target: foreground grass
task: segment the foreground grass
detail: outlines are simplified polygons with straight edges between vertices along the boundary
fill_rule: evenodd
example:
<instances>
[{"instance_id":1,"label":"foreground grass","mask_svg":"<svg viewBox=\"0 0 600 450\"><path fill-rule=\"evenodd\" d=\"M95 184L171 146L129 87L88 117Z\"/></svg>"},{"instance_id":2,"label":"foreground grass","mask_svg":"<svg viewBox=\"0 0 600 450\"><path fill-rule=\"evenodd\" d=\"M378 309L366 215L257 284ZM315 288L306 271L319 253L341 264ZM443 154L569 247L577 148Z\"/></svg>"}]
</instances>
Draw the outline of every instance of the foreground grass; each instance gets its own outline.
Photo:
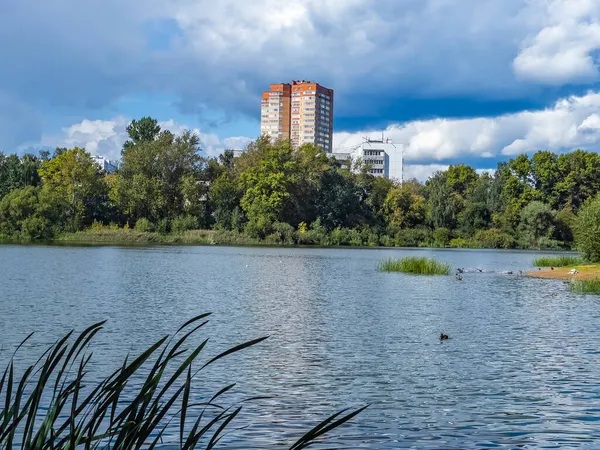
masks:
<instances>
[{"instance_id":1,"label":"foreground grass","mask_svg":"<svg viewBox=\"0 0 600 450\"><path fill-rule=\"evenodd\" d=\"M437 261L435 259L423 257L405 257L400 259L386 259L379 264L379 270L386 272L400 272L413 274L432 275L449 275L451 268L450 264Z\"/></svg>"},{"instance_id":2,"label":"foreground grass","mask_svg":"<svg viewBox=\"0 0 600 450\"><path fill-rule=\"evenodd\" d=\"M168 427L178 428L177 445L180 449L214 448L224 434L231 431L244 402L258 400L250 398L235 405L224 406L220 404L226 393L235 387L232 383L213 395L190 396L193 382L206 379L203 369L224 357L262 342L264 337L240 344L193 367L206 352L207 338L192 344L191 339L207 322L208 313L189 320L172 337L164 336L136 358L128 359L109 376L99 382L94 382L94 376L86 376L95 371L90 346L94 337L102 328L104 321L91 326L73 340L73 332L69 333L49 348L36 363L30 366L19 376L12 358L0 379L0 418L0 448L47 449L103 448L124 450L146 448L151 449L163 442ZM333 415L305 434L289 448L295 450L306 448L321 436L351 419L365 408L348 413L342 411ZM190 398L203 398L202 403L191 402ZM15 352L29 339L31 334Z\"/></svg>"},{"instance_id":3,"label":"foreground grass","mask_svg":"<svg viewBox=\"0 0 600 450\"><path fill-rule=\"evenodd\" d=\"M577 257L565 255L558 256L546 256L537 258L533 260L532 264L537 267L559 267L576 266L582 264L582 260Z\"/></svg>"},{"instance_id":4,"label":"foreground grass","mask_svg":"<svg viewBox=\"0 0 600 450\"><path fill-rule=\"evenodd\" d=\"M591 294L600 295L600 278L593 279L588 279L572 280L569 286L571 291L572 292L580 294Z\"/></svg>"}]
</instances>

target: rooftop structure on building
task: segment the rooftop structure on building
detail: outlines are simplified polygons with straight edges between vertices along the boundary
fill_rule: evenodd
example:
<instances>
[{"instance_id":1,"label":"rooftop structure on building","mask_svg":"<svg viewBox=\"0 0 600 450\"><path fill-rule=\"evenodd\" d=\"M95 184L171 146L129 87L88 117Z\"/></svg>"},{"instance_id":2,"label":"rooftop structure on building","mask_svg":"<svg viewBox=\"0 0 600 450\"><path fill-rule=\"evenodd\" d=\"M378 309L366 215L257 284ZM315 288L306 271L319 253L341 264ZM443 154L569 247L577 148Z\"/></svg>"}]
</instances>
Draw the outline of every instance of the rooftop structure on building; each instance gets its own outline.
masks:
<instances>
[{"instance_id":1,"label":"rooftop structure on building","mask_svg":"<svg viewBox=\"0 0 600 450\"><path fill-rule=\"evenodd\" d=\"M356 162L360 161L368 166L368 172L377 177L383 177L401 182L403 181L403 144L394 143L391 139L376 139L364 138L362 143L350 148L345 151L338 151L333 153L334 158L345 167L352 168L351 165Z\"/></svg>"},{"instance_id":2,"label":"rooftop structure on building","mask_svg":"<svg viewBox=\"0 0 600 450\"><path fill-rule=\"evenodd\" d=\"M96 155L92 155L91 157L100 167L102 171L103 169L106 173L111 174L117 171L119 165L119 161L112 161L107 159L102 156Z\"/></svg>"},{"instance_id":3,"label":"rooftop structure on building","mask_svg":"<svg viewBox=\"0 0 600 450\"><path fill-rule=\"evenodd\" d=\"M261 134L265 134L274 139L289 139L295 147L306 143L310 143L320 146L327 153L332 153L333 123L333 109L334 91L314 82L302 80L296 80L289 83L271 84L269 91L263 92L261 103Z\"/></svg>"}]
</instances>

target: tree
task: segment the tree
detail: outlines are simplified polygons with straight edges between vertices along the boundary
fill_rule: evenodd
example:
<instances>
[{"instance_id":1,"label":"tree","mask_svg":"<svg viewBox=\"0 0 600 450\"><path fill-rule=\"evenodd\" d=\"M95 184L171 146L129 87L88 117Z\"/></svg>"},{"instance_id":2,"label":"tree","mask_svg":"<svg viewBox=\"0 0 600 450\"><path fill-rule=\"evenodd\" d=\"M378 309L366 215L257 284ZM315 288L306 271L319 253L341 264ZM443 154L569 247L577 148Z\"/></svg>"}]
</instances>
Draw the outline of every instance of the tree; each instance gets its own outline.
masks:
<instances>
[{"instance_id":1,"label":"tree","mask_svg":"<svg viewBox=\"0 0 600 450\"><path fill-rule=\"evenodd\" d=\"M0 151L0 199L14 189L20 189L26 186L37 186L40 182L40 178L38 171L42 161L41 159L31 154L26 154L20 157L15 154L7 156Z\"/></svg>"},{"instance_id":2,"label":"tree","mask_svg":"<svg viewBox=\"0 0 600 450\"><path fill-rule=\"evenodd\" d=\"M132 122L131 129L132 140L122 150L122 161L116 182L112 183L110 198L127 216L130 221L134 223L140 218L146 218L155 223L163 219L170 219L185 214L190 201L199 201L198 197L192 193L192 186L201 190L201 177L204 166L204 161L200 154L199 136L187 130L176 136L167 130L156 135L157 128L152 125L157 121L146 118L138 122Z\"/></svg>"},{"instance_id":3,"label":"tree","mask_svg":"<svg viewBox=\"0 0 600 450\"><path fill-rule=\"evenodd\" d=\"M77 147L62 153L56 157L44 162L39 171L43 181L43 189L53 196L65 206L64 215L67 229L73 231L92 224L94 220L102 220L107 208L107 200L108 188L99 167L85 150Z\"/></svg>"},{"instance_id":4,"label":"tree","mask_svg":"<svg viewBox=\"0 0 600 450\"><path fill-rule=\"evenodd\" d=\"M399 229L415 227L424 223L427 211L425 198L419 193L420 187L415 181L411 182L406 182L401 185L395 185L389 190L383 205L383 213L388 230L394 234Z\"/></svg>"},{"instance_id":5,"label":"tree","mask_svg":"<svg viewBox=\"0 0 600 450\"><path fill-rule=\"evenodd\" d=\"M0 235L4 235L20 239L32 239L49 238L53 237L52 224L48 217L47 211L41 198L42 195L40 187L27 186L21 189L14 189L3 198L0 202Z\"/></svg>"},{"instance_id":6,"label":"tree","mask_svg":"<svg viewBox=\"0 0 600 450\"><path fill-rule=\"evenodd\" d=\"M447 176L445 172L437 172L427 181L426 185L428 190L431 219L432 225L436 228L446 228L451 230L457 227L458 221L458 217L463 207L463 201L459 194L453 191L447 180Z\"/></svg>"},{"instance_id":7,"label":"tree","mask_svg":"<svg viewBox=\"0 0 600 450\"><path fill-rule=\"evenodd\" d=\"M554 231L554 217L553 212L548 205L538 201L533 201L526 206L521 212L521 223L519 229L519 233L524 247L539 248L541 238L550 239Z\"/></svg>"},{"instance_id":8,"label":"tree","mask_svg":"<svg viewBox=\"0 0 600 450\"><path fill-rule=\"evenodd\" d=\"M470 185L465 194L464 209L460 215L459 220L459 227L462 234L466 236L472 236L479 230L488 228L490 224L492 215L491 210L491 201L493 180L486 172Z\"/></svg>"},{"instance_id":9,"label":"tree","mask_svg":"<svg viewBox=\"0 0 600 450\"><path fill-rule=\"evenodd\" d=\"M357 182L353 175L344 169L331 169L324 173L314 201L317 219L318 223L323 226L326 230L330 231L336 228L352 228L364 223L364 205L363 200L364 192L361 186Z\"/></svg>"},{"instance_id":10,"label":"tree","mask_svg":"<svg viewBox=\"0 0 600 450\"><path fill-rule=\"evenodd\" d=\"M558 164L560 168L560 180L556 185L556 191L557 203L560 208L569 205L576 211L587 199L595 196L600 190L600 157L597 153L578 150L573 152L560 155L558 160Z\"/></svg>"},{"instance_id":11,"label":"tree","mask_svg":"<svg viewBox=\"0 0 600 450\"><path fill-rule=\"evenodd\" d=\"M320 186L323 175L331 168L329 159L320 147L310 144L304 144L292 153L292 157L295 162L292 172L289 173L289 196L285 197L283 209L280 220L289 224L295 227L302 222L310 223L316 220L316 211L314 201L315 197Z\"/></svg>"},{"instance_id":12,"label":"tree","mask_svg":"<svg viewBox=\"0 0 600 450\"><path fill-rule=\"evenodd\" d=\"M290 194L291 176L295 171L297 162L293 157L293 149L289 141L280 141L272 143L260 139L255 147L248 149L245 155L249 159L259 159L257 164L248 165L240 175L240 180L244 193L240 201L240 206L248 218L247 229L250 234L264 237L270 230L271 225L275 222L279 222L284 208L284 202Z\"/></svg>"},{"instance_id":13,"label":"tree","mask_svg":"<svg viewBox=\"0 0 600 450\"><path fill-rule=\"evenodd\" d=\"M574 234L576 246L586 260L595 263L600 263L600 194L594 198L589 200L581 207L574 224Z\"/></svg>"},{"instance_id":14,"label":"tree","mask_svg":"<svg viewBox=\"0 0 600 450\"><path fill-rule=\"evenodd\" d=\"M127 126L126 130L130 139L124 143L124 149L126 149L133 145L145 142L150 142L156 139L159 135L161 131L161 127L158 125L158 121L150 117L144 117L139 120L134 120Z\"/></svg>"},{"instance_id":15,"label":"tree","mask_svg":"<svg viewBox=\"0 0 600 450\"><path fill-rule=\"evenodd\" d=\"M479 178L474 168L463 164L458 165L450 165L446 172L446 180L450 188L455 192L461 195L464 195L468 188Z\"/></svg>"},{"instance_id":16,"label":"tree","mask_svg":"<svg viewBox=\"0 0 600 450\"><path fill-rule=\"evenodd\" d=\"M533 185L540 195L544 202L549 203L555 208L557 205L558 199L556 193L556 185L561 177L559 162L558 156L554 153L547 151L539 151L534 154L531 160L531 172Z\"/></svg>"}]
</instances>

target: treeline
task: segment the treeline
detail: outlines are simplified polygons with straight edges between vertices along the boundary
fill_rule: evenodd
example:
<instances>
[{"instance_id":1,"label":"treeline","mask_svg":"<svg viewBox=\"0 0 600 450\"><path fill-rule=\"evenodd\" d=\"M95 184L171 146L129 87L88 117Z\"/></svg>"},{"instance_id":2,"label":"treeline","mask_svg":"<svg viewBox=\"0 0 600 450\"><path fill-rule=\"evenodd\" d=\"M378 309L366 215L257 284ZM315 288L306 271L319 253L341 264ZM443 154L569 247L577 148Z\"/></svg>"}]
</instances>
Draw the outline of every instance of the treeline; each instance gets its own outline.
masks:
<instances>
[{"instance_id":1,"label":"treeline","mask_svg":"<svg viewBox=\"0 0 600 450\"><path fill-rule=\"evenodd\" d=\"M114 174L105 174L83 149L58 149L53 153L0 156L0 236L11 239L49 239L86 229L121 228L165 234L195 229L227 230L270 243L330 245L359 245L567 249L572 247L574 220L584 202L600 193L600 158L598 154L579 150L560 155L541 150L530 157L523 155L499 164L494 174L479 174L469 165L456 165L435 174L424 184L412 179L401 184L367 174L367 167L344 168L313 144L293 149L288 141L270 142L266 137L255 140L239 158L228 150L217 158L202 157L199 137L187 131L179 135L161 129L153 118L143 118L130 124L127 130L130 138L123 146L120 169Z\"/></svg>"}]
</instances>

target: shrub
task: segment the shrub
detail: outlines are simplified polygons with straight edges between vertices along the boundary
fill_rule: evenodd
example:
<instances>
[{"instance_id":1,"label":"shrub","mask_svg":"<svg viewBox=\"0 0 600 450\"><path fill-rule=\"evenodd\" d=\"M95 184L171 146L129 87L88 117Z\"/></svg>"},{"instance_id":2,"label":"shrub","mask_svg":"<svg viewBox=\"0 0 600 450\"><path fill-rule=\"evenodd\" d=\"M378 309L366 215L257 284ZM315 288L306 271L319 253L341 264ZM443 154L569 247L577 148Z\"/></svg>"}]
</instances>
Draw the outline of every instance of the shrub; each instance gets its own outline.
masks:
<instances>
[{"instance_id":1,"label":"shrub","mask_svg":"<svg viewBox=\"0 0 600 450\"><path fill-rule=\"evenodd\" d=\"M166 234L170 231L169 222L168 218L158 219L156 226L156 232L157 232L161 234Z\"/></svg>"},{"instance_id":2,"label":"shrub","mask_svg":"<svg viewBox=\"0 0 600 450\"><path fill-rule=\"evenodd\" d=\"M350 234L348 228L343 228L337 227L331 231L329 239L331 245L340 246L345 245L349 245L350 241Z\"/></svg>"},{"instance_id":3,"label":"shrub","mask_svg":"<svg viewBox=\"0 0 600 450\"><path fill-rule=\"evenodd\" d=\"M327 231L321 224L320 220L318 219L310 225L310 230L305 223L301 223L296 234L296 239L299 244L308 245L328 245L329 243Z\"/></svg>"},{"instance_id":4,"label":"shrub","mask_svg":"<svg viewBox=\"0 0 600 450\"><path fill-rule=\"evenodd\" d=\"M541 250L555 250L564 248L564 243L560 241L545 237L540 237L538 240L538 248Z\"/></svg>"},{"instance_id":5,"label":"shrub","mask_svg":"<svg viewBox=\"0 0 600 450\"><path fill-rule=\"evenodd\" d=\"M349 245L359 247L363 245L363 242L362 237L360 233L357 229L349 229L348 233L349 241Z\"/></svg>"},{"instance_id":6,"label":"shrub","mask_svg":"<svg viewBox=\"0 0 600 450\"><path fill-rule=\"evenodd\" d=\"M269 241L273 241L273 243L277 243L285 245L294 245L294 228L290 224L283 222L275 222L272 227L274 232L269 236Z\"/></svg>"},{"instance_id":7,"label":"shrub","mask_svg":"<svg viewBox=\"0 0 600 450\"><path fill-rule=\"evenodd\" d=\"M589 200L581 207L577 216L574 222L574 236L576 245L582 256L587 261L595 263L600 262L600 194L593 199Z\"/></svg>"},{"instance_id":8,"label":"shrub","mask_svg":"<svg viewBox=\"0 0 600 450\"><path fill-rule=\"evenodd\" d=\"M362 244L364 246L374 247L379 245L379 238L378 234L369 227L364 227L360 232Z\"/></svg>"},{"instance_id":9,"label":"shrub","mask_svg":"<svg viewBox=\"0 0 600 450\"><path fill-rule=\"evenodd\" d=\"M462 238L456 238L449 241L448 246L451 248L473 248L473 243L470 241L466 239Z\"/></svg>"},{"instance_id":10,"label":"shrub","mask_svg":"<svg viewBox=\"0 0 600 450\"><path fill-rule=\"evenodd\" d=\"M411 229L403 229L397 232L394 238L395 246L400 247L418 247L425 243L425 247L430 244L432 240L432 235L431 231L425 228L415 228Z\"/></svg>"},{"instance_id":11,"label":"shrub","mask_svg":"<svg viewBox=\"0 0 600 450\"><path fill-rule=\"evenodd\" d=\"M185 231L196 229L198 228L198 220L196 217L189 215L179 216L173 219L171 223L171 231L175 233L181 233Z\"/></svg>"},{"instance_id":12,"label":"shrub","mask_svg":"<svg viewBox=\"0 0 600 450\"><path fill-rule=\"evenodd\" d=\"M564 267L580 265L583 262L580 258L572 256L566 255L562 255L558 256L547 256L539 257L533 260L532 265L540 267Z\"/></svg>"},{"instance_id":13,"label":"shrub","mask_svg":"<svg viewBox=\"0 0 600 450\"><path fill-rule=\"evenodd\" d=\"M399 259L388 259L381 262L378 268L382 271L389 272L399 272L415 274L430 275L449 275L451 267L449 263L436 261L435 259L423 257L406 257Z\"/></svg>"},{"instance_id":14,"label":"shrub","mask_svg":"<svg viewBox=\"0 0 600 450\"><path fill-rule=\"evenodd\" d=\"M152 232L154 231L154 227L151 221L145 218L142 218L138 219L134 227L135 231L142 232Z\"/></svg>"},{"instance_id":15,"label":"shrub","mask_svg":"<svg viewBox=\"0 0 600 450\"><path fill-rule=\"evenodd\" d=\"M184 448L212 447L232 426L244 403L253 399L243 400L230 408L219 406L224 394L236 385L231 385L219 391L206 403L195 404L192 384L200 371L227 356L260 343L267 338L258 338L233 347L213 357L208 357L204 364L194 364L206 354L207 339L192 347L190 336L195 338L209 314L202 314L186 322L171 338L164 336L136 358L128 359L105 378L92 375L98 365L91 362L92 352L89 347L105 322L90 326L74 340L69 333L50 347L37 362L30 366L19 376L18 365L12 358L0 380L0 390L4 399L0 412L3 422L0 426L0 448L11 448L15 438L23 448L40 449L111 448L125 450L154 447L158 444L185 444ZM300 450L309 446L320 436L353 418L362 411L364 407L343 416L343 411L320 423L291 446L289 450ZM194 425L190 426L186 418L193 418ZM197 414L199 405L203 412Z\"/></svg>"},{"instance_id":16,"label":"shrub","mask_svg":"<svg viewBox=\"0 0 600 450\"><path fill-rule=\"evenodd\" d=\"M480 230L475 234L474 239L475 243L482 248L499 249L503 249L514 248L516 244L515 240L509 235L495 228L484 230Z\"/></svg>"},{"instance_id":17,"label":"shrub","mask_svg":"<svg viewBox=\"0 0 600 450\"><path fill-rule=\"evenodd\" d=\"M434 242L435 246L443 248L447 246L451 238L451 231L446 228L437 228L433 233Z\"/></svg>"},{"instance_id":18,"label":"shrub","mask_svg":"<svg viewBox=\"0 0 600 450\"><path fill-rule=\"evenodd\" d=\"M571 291L572 292L582 294L589 294L600 295L600 279L585 279L583 280L572 280L569 286Z\"/></svg>"}]
</instances>

